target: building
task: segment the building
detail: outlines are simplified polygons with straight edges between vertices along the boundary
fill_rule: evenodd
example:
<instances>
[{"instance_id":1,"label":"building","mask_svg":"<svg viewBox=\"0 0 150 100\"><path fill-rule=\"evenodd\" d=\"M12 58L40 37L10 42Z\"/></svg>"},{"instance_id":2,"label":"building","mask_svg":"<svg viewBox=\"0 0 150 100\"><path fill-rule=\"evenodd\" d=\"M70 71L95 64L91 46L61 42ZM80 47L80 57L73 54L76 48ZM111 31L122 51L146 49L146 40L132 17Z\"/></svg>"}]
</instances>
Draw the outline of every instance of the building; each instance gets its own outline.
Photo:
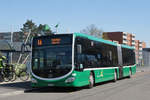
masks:
<instances>
[{"instance_id":1,"label":"building","mask_svg":"<svg viewBox=\"0 0 150 100\"><path fill-rule=\"evenodd\" d=\"M130 33L126 32L104 32L102 36L103 39L108 40L115 42L117 41L120 45L121 44L132 46L135 47L136 61L137 64L142 65L143 64L142 49L146 47L146 43L144 42L138 41L140 40L135 40L135 34Z\"/></svg>"},{"instance_id":2,"label":"building","mask_svg":"<svg viewBox=\"0 0 150 100\"><path fill-rule=\"evenodd\" d=\"M10 42L11 38L11 32L1 32L0 35L0 40L5 40Z\"/></svg>"},{"instance_id":3,"label":"building","mask_svg":"<svg viewBox=\"0 0 150 100\"><path fill-rule=\"evenodd\" d=\"M128 32L123 32L123 44L131 46L135 46L135 34L127 33Z\"/></svg>"},{"instance_id":4,"label":"building","mask_svg":"<svg viewBox=\"0 0 150 100\"><path fill-rule=\"evenodd\" d=\"M4 40L8 42L11 42L11 35L13 35L13 42L22 42L23 38L23 34L20 32L12 32L14 33L8 32L0 32L0 40Z\"/></svg>"},{"instance_id":5,"label":"building","mask_svg":"<svg viewBox=\"0 0 150 100\"><path fill-rule=\"evenodd\" d=\"M22 36L24 35L20 32L13 32L13 34L10 32L0 32L0 53L3 55L7 56L7 59L10 60L10 58L14 60L12 60L13 64L15 61L16 63L18 59L21 51L21 47L23 43L22 40L23 42ZM13 35L13 40L12 38L13 42L14 43L11 43L11 35ZM11 46L11 50L10 48Z\"/></svg>"},{"instance_id":6,"label":"building","mask_svg":"<svg viewBox=\"0 0 150 100\"><path fill-rule=\"evenodd\" d=\"M123 44L131 46L135 46L135 36L136 35L125 32L104 32L102 36L103 39L114 41L118 41L119 44Z\"/></svg>"},{"instance_id":7,"label":"building","mask_svg":"<svg viewBox=\"0 0 150 100\"><path fill-rule=\"evenodd\" d=\"M143 65L146 66L150 66L150 48L143 48Z\"/></svg>"},{"instance_id":8,"label":"building","mask_svg":"<svg viewBox=\"0 0 150 100\"><path fill-rule=\"evenodd\" d=\"M142 44L142 48L146 48L146 44L143 40Z\"/></svg>"},{"instance_id":9,"label":"building","mask_svg":"<svg viewBox=\"0 0 150 100\"><path fill-rule=\"evenodd\" d=\"M135 40L135 48L136 58L137 64L138 64L142 65L143 63L143 56L142 58L143 54L142 53L143 47L146 48L143 46L143 42L142 42L139 40Z\"/></svg>"},{"instance_id":10,"label":"building","mask_svg":"<svg viewBox=\"0 0 150 100\"><path fill-rule=\"evenodd\" d=\"M0 41L0 56L3 55L7 57L7 61L8 63L10 56L9 58L9 53L10 51L14 51L13 47L7 42L9 41L1 40Z\"/></svg>"}]
</instances>

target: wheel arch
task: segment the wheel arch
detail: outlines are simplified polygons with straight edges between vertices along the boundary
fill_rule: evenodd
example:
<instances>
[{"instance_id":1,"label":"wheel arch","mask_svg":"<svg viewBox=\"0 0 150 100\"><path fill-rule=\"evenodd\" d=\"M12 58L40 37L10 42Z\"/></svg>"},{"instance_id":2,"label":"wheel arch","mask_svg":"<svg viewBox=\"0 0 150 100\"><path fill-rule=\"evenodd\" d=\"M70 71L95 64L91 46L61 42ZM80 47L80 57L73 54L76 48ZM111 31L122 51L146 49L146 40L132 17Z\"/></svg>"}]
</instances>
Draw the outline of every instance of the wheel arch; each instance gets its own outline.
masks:
<instances>
[{"instance_id":1,"label":"wheel arch","mask_svg":"<svg viewBox=\"0 0 150 100\"><path fill-rule=\"evenodd\" d=\"M117 76L117 79L119 79L119 70L116 68L115 67L115 72Z\"/></svg>"},{"instance_id":2,"label":"wheel arch","mask_svg":"<svg viewBox=\"0 0 150 100\"><path fill-rule=\"evenodd\" d=\"M94 80L94 85L95 83L95 74L93 70L92 71L91 69L90 74L92 73Z\"/></svg>"}]
</instances>

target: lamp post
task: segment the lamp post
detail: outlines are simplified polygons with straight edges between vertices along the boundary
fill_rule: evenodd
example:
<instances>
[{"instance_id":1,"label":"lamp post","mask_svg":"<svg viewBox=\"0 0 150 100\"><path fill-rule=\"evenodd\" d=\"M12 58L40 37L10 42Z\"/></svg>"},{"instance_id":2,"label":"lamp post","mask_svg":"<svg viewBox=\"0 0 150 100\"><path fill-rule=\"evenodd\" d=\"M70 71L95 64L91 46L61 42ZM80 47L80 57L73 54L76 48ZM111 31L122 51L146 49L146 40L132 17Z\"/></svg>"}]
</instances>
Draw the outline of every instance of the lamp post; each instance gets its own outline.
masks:
<instances>
[{"instance_id":1,"label":"lamp post","mask_svg":"<svg viewBox=\"0 0 150 100\"><path fill-rule=\"evenodd\" d=\"M59 23L55 25L56 31L56 35L58 33L58 29Z\"/></svg>"},{"instance_id":2,"label":"lamp post","mask_svg":"<svg viewBox=\"0 0 150 100\"><path fill-rule=\"evenodd\" d=\"M28 41L29 37L31 33L31 31L30 29L26 39L24 43L26 46L26 44ZM17 62L17 66L18 65L20 61L23 54L21 53Z\"/></svg>"},{"instance_id":3,"label":"lamp post","mask_svg":"<svg viewBox=\"0 0 150 100\"><path fill-rule=\"evenodd\" d=\"M13 28L11 26L11 47L13 47ZM13 55L11 51L10 57L11 56L10 62L12 65L12 57Z\"/></svg>"}]
</instances>

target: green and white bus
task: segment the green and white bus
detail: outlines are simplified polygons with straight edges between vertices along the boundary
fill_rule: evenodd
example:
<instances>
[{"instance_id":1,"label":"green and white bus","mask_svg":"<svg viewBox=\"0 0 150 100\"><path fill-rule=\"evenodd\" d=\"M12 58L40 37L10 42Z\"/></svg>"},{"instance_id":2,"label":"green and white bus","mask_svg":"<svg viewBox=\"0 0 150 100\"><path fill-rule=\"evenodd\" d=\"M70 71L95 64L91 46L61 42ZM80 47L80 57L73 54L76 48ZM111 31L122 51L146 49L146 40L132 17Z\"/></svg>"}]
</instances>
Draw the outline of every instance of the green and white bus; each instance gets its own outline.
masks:
<instances>
[{"instance_id":1,"label":"green and white bus","mask_svg":"<svg viewBox=\"0 0 150 100\"><path fill-rule=\"evenodd\" d=\"M102 82L111 80L115 81L124 77L129 77L134 74L136 73L135 55L133 47L122 45L109 41L98 38L88 35L80 33L74 33L72 34L59 34L48 36L42 36L33 38L32 45L32 55L31 76L32 74L31 82L31 86L34 87L58 86L63 87L76 87L89 86L89 88L93 88L94 84Z\"/></svg>"}]
</instances>

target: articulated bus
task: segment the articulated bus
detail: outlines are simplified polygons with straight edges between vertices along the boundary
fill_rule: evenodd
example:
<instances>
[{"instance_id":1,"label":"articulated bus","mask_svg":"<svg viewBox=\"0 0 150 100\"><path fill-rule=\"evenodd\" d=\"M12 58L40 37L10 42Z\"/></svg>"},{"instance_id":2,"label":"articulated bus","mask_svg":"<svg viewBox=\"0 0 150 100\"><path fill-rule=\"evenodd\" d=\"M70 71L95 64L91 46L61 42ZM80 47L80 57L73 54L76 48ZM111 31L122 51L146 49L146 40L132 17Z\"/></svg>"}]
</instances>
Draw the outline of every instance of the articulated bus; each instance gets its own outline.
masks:
<instances>
[{"instance_id":1,"label":"articulated bus","mask_svg":"<svg viewBox=\"0 0 150 100\"><path fill-rule=\"evenodd\" d=\"M78 87L87 86L91 88L97 83L113 80L114 81L126 77L132 77L130 76L136 73L136 69L135 58L134 48L126 45L122 45L109 41L94 37L86 34L78 33L74 33L72 34L59 34L48 36L41 36L33 38L32 45L32 55L31 76L32 76L31 81L31 86L34 87L45 87L49 86L68 87Z\"/></svg>"}]
</instances>

